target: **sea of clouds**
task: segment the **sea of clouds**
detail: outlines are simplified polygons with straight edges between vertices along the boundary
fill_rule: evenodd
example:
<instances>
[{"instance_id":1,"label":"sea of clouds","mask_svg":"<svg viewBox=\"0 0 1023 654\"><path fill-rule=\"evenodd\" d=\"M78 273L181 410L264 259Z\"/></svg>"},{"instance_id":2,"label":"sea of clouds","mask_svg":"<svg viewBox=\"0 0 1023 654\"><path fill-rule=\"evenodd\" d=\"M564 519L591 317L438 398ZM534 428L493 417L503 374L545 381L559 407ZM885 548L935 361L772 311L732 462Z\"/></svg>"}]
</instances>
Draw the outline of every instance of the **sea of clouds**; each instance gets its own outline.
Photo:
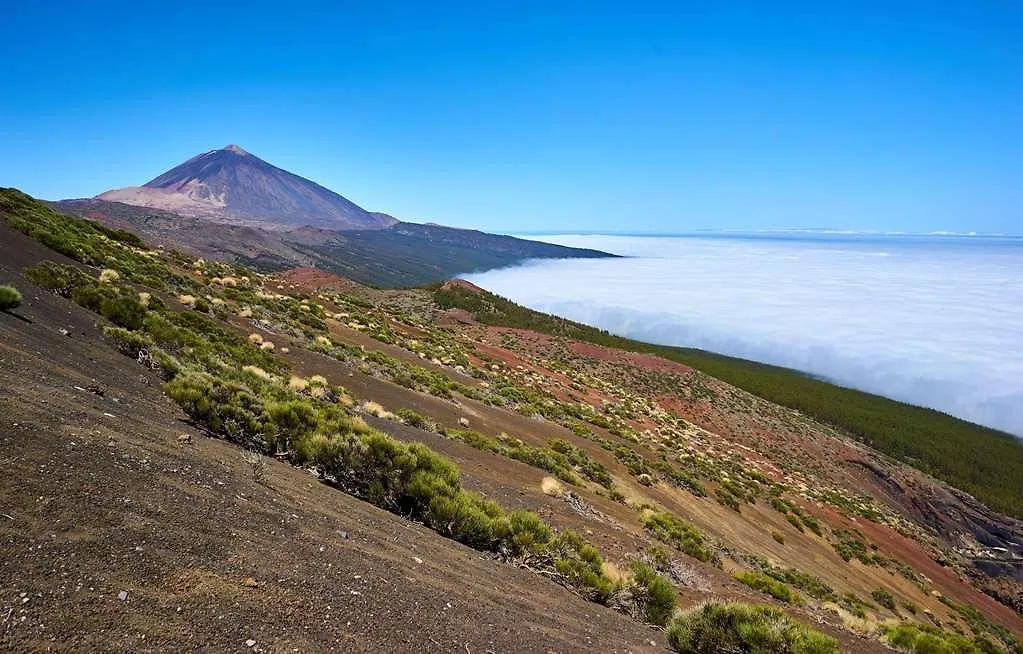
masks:
<instances>
[{"instance_id":1,"label":"sea of clouds","mask_svg":"<svg viewBox=\"0 0 1023 654\"><path fill-rule=\"evenodd\" d=\"M540 260L509 268L464 276L475 284L528 306L649 342L694 347L799 369L842 384L928 407L1023 436L1023 239L789 234L667 237L586 235L529 237L570 246L593 248L626 256L620 259Z\"/></svg>"}]
</instances>

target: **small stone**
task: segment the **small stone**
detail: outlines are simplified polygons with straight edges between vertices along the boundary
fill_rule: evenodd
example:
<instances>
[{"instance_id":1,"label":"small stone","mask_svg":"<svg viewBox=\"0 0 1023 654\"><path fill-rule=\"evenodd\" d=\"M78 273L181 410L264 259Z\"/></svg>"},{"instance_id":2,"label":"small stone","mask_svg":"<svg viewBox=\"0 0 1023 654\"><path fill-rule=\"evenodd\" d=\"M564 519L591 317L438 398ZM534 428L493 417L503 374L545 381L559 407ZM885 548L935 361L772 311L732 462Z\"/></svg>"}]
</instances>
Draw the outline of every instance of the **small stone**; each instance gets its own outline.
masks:
<instances>
[{"instance_id":1,"label":"small stone","mask_svg":"<svg viewBox=\"0 0 1023 654\"><path fill-rule=\"evenodd\" d=\"M350 537L347 531L339 531L339 535L342 539L346 540Z\"/></svg>"},{"instance_id":2,"label":"small stone","mask_svg":"<svg viewBox=\"0 0 1023 654\"><path fill-rule=\"evenodd\" d=\"M245 641L245 645L250 648L254 646L256 644L256 640L252 639L249 639Z\"/></svg>"},{"instance_id":3,"label":"small stone","mask_svg":"<svg viewBox=\"0 0 1023 654\"><path fill-rule=\"evenodd\" d=\"M120 601L124 601L127 600L128 596L128 592L123 590L119 592L117 597Z\"/></svg>"},{"instance_id":4,"label":"small stone","mask_svg":"<svg viewBox=\"0 0 1023 654\"><path fill-rule=\"evenodd\" d=\"M242 585L246 587L253 588L258 587L258 582L252 577L247 577L243 580Z\"/></svg>"},{"instance_id":5,"label":"small stone","mask_svg":"<svg viewBox=\"0 0 1023 654\"><path fill-rule=\"evenodd\" d=\"M423 560L419 557L415 556L411 557L413 558L414 562L418 564L422 564L423 562Z\"/></svg>"}]
</instances>

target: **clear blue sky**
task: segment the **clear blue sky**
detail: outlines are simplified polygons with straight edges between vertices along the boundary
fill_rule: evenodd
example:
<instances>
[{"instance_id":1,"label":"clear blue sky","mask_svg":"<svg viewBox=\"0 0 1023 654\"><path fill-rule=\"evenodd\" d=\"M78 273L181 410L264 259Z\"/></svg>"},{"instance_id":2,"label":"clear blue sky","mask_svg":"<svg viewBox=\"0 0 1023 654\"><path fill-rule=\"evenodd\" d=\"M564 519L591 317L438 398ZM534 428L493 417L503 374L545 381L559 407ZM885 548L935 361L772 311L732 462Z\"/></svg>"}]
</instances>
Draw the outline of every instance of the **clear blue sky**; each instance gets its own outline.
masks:
<instances>
[{"instance_id":1,"label":"clear blue sky","mask_svg":"<svg viewBox=\"0 0 1023 654\"><path fill-rule=\"evenodd\" d=\"M606 3L361 3L251 2L232 8L203 3L18 2L4 7L0 45L0 183L46 198L90 196L114 187L136 185L202 151L237 143L270 162L317 181L366 207L410 219L497 230L558 229L677 231L698 228L834 227L867 229L1023 231L1023 4L1017 0L913 2L796 2Z\"/></svg>"}]
</instances>

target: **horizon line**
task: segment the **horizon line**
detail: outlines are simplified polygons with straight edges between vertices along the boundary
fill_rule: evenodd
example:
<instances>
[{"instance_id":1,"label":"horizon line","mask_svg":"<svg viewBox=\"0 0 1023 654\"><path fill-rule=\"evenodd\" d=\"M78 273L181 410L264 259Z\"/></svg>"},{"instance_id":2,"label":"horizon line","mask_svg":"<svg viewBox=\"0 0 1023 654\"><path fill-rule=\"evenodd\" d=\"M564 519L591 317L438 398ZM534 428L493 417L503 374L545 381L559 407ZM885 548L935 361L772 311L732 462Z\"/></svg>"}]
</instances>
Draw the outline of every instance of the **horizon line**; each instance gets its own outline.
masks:
<instances>
[{"instance_id":1,"label":"horizon line","mask_svg":"<svg viewBox=\"0 0 1023 654\"><path fill-rule=\"evenodd\" d=\"M554 230L511 230L501 233L514 236L547 236L560 235L583 236L623 236L646 237L682 237L712 235L731 235L742 236L784 234L801 234L831 236L883 236L906 237L961 238L999 238L1018 239L1023 238L1023 233L960 231L943 230L923 231L852 230L828 228L765 228L751 229L729 228L702 228L680 231L595 230L576 229Z\"/></svg>"}]
</instances>

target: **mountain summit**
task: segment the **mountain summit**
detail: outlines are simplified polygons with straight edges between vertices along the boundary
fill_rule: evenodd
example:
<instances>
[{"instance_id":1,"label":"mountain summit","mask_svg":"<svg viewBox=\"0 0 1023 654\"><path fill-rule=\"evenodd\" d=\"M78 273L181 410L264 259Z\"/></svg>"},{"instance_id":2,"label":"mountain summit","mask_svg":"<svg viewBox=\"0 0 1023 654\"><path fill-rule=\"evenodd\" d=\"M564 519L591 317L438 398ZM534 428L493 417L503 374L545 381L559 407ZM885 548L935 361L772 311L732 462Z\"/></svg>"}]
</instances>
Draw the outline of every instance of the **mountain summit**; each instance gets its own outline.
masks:
<instances>
[{"instance_id":1,"label":"mountain summit","mask_svg":"<svg viewBox=\"0 0 1023 654\"><path fill-rule=\"evenodd\" d=\"M386 228L395 223L394 219L383 214L369 212L337 193L306 179L272 165L233 143L223 148L199 155L167 171L142 186L111 190L98 195L98 199L163 210L216 221L275 229L284 229L304 225L333 230L361 230Z\"/></svg>"}]
</instances>

